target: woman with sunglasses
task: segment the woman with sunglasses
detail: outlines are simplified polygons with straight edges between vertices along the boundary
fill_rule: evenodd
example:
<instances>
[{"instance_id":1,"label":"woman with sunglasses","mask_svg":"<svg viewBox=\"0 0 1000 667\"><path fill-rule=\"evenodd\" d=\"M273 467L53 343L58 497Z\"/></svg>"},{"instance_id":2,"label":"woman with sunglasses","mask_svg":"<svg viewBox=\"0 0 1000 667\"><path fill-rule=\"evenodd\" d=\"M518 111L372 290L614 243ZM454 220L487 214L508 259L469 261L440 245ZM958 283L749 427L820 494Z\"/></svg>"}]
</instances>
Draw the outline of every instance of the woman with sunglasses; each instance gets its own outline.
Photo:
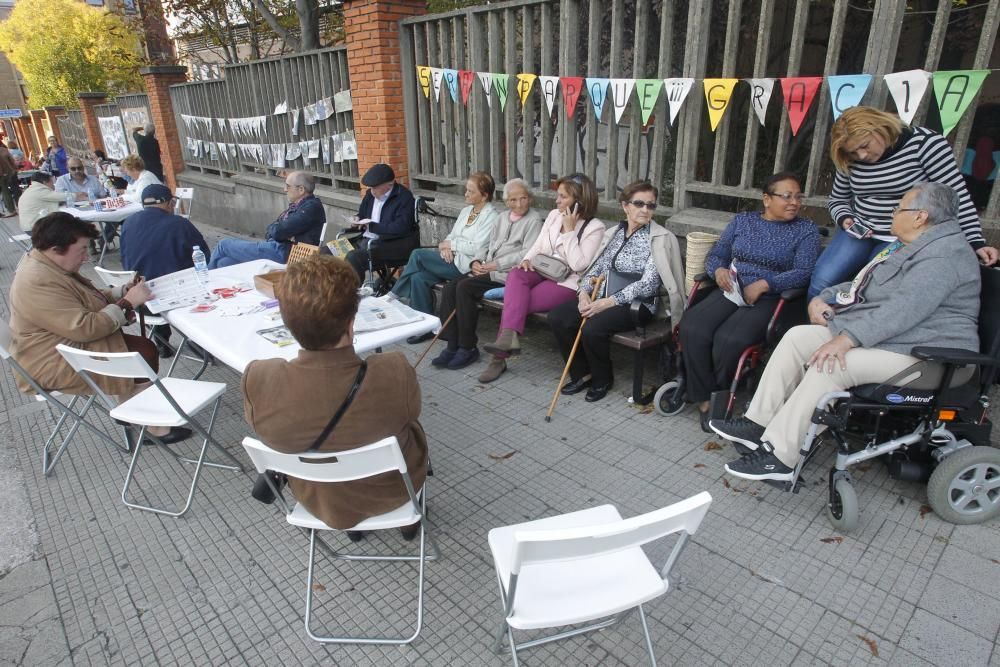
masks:
<instances>
[{"instance_id":1,"label":"woman with sunglasses","mask_svg":"<svg viewBox=\"0 0 1000 667\"><path fill-rule=\"evenodd\" d=\"M570 366L570 381L560 391L566 395L573 395L589 388L585 397L586 402L595 402L605 397L613 384L613 373L610 355L610 337L616 333L633 329L652 320L657 311L661 293L666 292L665 314L679 317L683 307L683 266L676 236L659 225L651 224L658 199L658 190L648 182L636 182L626 187L618 197L626 218L604 235L604 249L581 279L576 300L564 303L550 311L548 318L564 359L568 359L583 317L590 318L582 332L579 347ZM599 295L593 293L594 283L600 275L606 278ZM634 320L630 310L638 300L638 323Z\"/></svg>"},{"instance_id":2,"label":"woman with sunglasses","mask_svg":"<svg viewBox=\"0 0 1000 667\"><path fill-rule=\"evenodd\" d=\"M738 213L729 224L706 258L705 270L719 288L711 292L687 311L679 327L681 349L687 381L686 399L698 405L702 430L708 433L709 403L712 392L727 386L733 377L741 354L747 347L764 340L767 325L783 291L808 286L819 250L819 233L812 221L799 217L803 196L798 176L789 172L780 172L770 177L763 186L763 211Z\"/></svg>"}]
</instances>

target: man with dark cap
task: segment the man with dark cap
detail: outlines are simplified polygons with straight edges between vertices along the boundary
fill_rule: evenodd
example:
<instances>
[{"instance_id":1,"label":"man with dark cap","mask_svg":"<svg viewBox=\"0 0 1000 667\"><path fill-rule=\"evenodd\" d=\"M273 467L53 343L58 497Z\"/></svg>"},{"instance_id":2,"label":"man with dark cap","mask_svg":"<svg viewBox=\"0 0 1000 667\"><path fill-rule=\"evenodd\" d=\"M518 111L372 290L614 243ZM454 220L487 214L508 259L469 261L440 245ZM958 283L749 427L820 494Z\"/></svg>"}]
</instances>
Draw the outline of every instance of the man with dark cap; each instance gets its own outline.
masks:
<instances>
[{"instance_id":1,"label":"man with dark cap","mask_svg":"<svg viewBox=\"0 0 1000 667\"><path fill-rule=\"evenodd\" d=\"M203 236L188 219L174 214L174 198L169 188L161 184L150 184L140 193L143 210L133 214L126 219L121 230L121 261L124 269L135 271L149 280L185 269L193 267L192 253L194 246L198 246L209 258L210 250ZM171 357L173 352L168 343L171 333L169 324L154 328L154 338L161 357Z\"/></svg>"},{"instance_id":2,"label":"man with dark cap","mask_svg":"<svg viewBox=\"0 0 1000 667\"><path fill-rule=\"evenodd\" d=\"M372 166L364 175L361 182L369 188L362 201L358 211L358 221L354 228L364 228L365 232L355 243L355 249L345 257L363 281L369 266L369 255L374 269L382 266L395 267L406 265L411 252L420 245L419 229L415 219L413 195L407 188L396 182L393 169L387 164L379 163Z\"/></svg>"}]
</instances>

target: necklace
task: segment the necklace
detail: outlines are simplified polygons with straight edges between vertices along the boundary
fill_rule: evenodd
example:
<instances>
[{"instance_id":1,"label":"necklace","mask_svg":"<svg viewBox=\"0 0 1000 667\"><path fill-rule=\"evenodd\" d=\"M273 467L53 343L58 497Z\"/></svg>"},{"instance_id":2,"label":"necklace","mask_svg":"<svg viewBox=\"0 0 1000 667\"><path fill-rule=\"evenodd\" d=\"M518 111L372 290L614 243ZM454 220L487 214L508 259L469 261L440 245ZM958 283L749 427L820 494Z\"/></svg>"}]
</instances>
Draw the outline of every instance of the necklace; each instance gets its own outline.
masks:
<instances>
[{"instance_id":1,"label":"necklace","mask_svg":"<svg viewBox=\"0 0 1000 667\"><path fill-rule=\"evenodd\" d=\"M482 209L479 211L473 210L470 214L466 222L466 226L470 226L474 224L480 213Z\"/></svg>"}]
</instances>

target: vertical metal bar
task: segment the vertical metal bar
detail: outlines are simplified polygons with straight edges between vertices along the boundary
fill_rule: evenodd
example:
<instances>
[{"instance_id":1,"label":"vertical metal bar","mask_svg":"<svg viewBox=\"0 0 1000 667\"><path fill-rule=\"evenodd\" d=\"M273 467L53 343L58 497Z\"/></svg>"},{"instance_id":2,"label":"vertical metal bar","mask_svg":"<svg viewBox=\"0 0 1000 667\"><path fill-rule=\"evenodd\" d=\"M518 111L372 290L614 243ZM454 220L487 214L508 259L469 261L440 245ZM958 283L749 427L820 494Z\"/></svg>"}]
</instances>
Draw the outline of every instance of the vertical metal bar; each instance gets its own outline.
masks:
<instances>
[{"instance_id":1,"label":"vertical metal bar","mask_svg":"<svg viewBox=\"0 0 1000 667\"><path fill-rule=\"evenodd\" d=\"M742 16L741 12L742 4L741 0L730 0L727 19L721 76L725 78L731 78L735 75L737 50L740 37L739 30ZM731 159L727 159L729 150L730 120L733 114L725 114L718 125L714 134L715 143L711 179L712 183L718 185L725 185L725 171Z\"/></svg>"},{"instance_id":2,"label":"vertical metal bar","mask_svg":"<svg viewBox=\"0 0 1000 667\"><path fill-rule=\"evenodd\" d=\"M443 135L444 151L443 159L444 163L442 174L453 178L457 175L456 168L456 142L458 138L456 130L456 116L458 112L455 101L451 97L450 89L446 81L442 81L442 87L444 131ZM442 20L437 22L440 63L446 69L457 68L453 57L451 32L452 24L450 20Z\"/></svg>"},{"instance_id":3,"label":"vertical metal bar","mask_svg":"<svg viewBox=\"0 0 1000 667\"><path fill-rule=\"evenodd\" d=\"M692 170L697 161L698 139L704 115L704 95L697 89L691 91L678 117L678 140L676 156L674 206L677 211L690 207L691 199L686 186L693 178ZM707 0L691 0L689 5L685 43L687 47L683 67L683 77L696 78L695 87L700 83L697 79L703 79L705 75L707 49L711 12L711 3Z\"/></svg>"},{"instance_id":4,"label":"vertical metal bar","mask_svg":"<svg viewBox=\"0 0 1000 667\"><path fill-rule=\"evenodd\" d=\"M600 0L595 0L590 3L588 11L588 48L586 77L602 77L601 67L603 54L599 47L602 38L601 25L604 14L604 2ZM588 105L585 119L585 139L584 172L597 184L598 180L597 174L598 166L598 136L602 122L590 109L593 105ZM593 98L589 89L585 94L588 99Z\"/></svg>"},{"instance_id":5,"label":"vertical metal bar","mask_svg":"<svg viewBox=\"0 0 1000 667\"><path fill-rule=\"evenodd\" d=\"M539 105L539 113L541 128L541 146L540 175L537 183L541 190L548 190L553 176L552 163L552 149L555 133L552 119L559 112L555 107L550 115L547 106L543 111L541 107L547 103L541 98ZM551 44L547 37L556 33L553 16L553 4L546 3L541 6L541 28L539 41L541 49L541 66L540 71L542 75L550 76L555 75L557 71L554 56L560 44ZM561 35L556 38L561 42Z\"/></svg>"},{"instance_id":6,"label":"vertical metal bar","mask_svg":"<svg viewBox=\"0 0 1000 667\"><path fill-rule=\"evenodd\" d=\"M1000 0L991 0L990 4L983 21L982 29L973 64L973 69L985 69L989 68L992 55L994 51L1000 19ZM953 143L956 158L960 164L971 132L971 128L974 120L974 113L967 111L963 116L954 132ZM974 111L982 94L981 87L971 102L968 108Z\"/></svg>"},{"instance_id":7,"label":"vertical metal bar","mask_svg":"<svg viewBox=\"0 0 1000 667\"><path fill-rule=\"evenodd\" d=\"M789 55L786 76L798 76L801 62L808 20L810 0L797 0L789 51ZM785 169L786 154L788 150L790 126L787 114L782 114L776 146L774 166L774 173ZM866 72L871 71L866 68Z\"/></svg>"},{"instance_id":8,"label":"vertical metal bar","mask_svg":"<svg viewBox=\"0 0 1000 667\"><path fill-rule=\"evenodd\" d=\"M560 17L559 70L560 76L576 76L580 69L578 59L579 47L579 0L560 0ZM564 109L559 115L559 138L561 154L560 167L558 171L560 176L576 171L577 145L577 126L580 122L579 114L575 112L572 119L567 118Z\"/></svg>"},{"instance_id":9,"label":"vertical metal bar","mask_svg":"<svg viewBox=\"0 0 1000 667\"><path fill-rule=\"evenodd\" d=\"M414 107L417 116L419 149L416 154L417 174L433 174L433 169L429 143L430 125L429 99L423 94L422 85L418 83L419 88L414 95L416 103ZM424 24L413 24L414 49L415 53L415 67L428 66L427 58L426 35ZM416 69L403 76L404 80L409 76L416 76Z\"/></svg>"},{"instance_id":10,"label":"vertical metal bar","mask_svg":"<svg viewBox=\"0 0 1000 667\"><path fill-rule=\"evenodd\" d=\"M928 45L928 51L924 63L924 70L934 72L938 66L946 37L951 8L951 2L939 2L935 17L931 35ZM913 118L913 125L922 125L925 120L927 111L933 96L925 93L918 106Z\"/></svg>"},{"instance_id":11,"label":"vertical metal bar","mask_svg":"<svg viewBox=\"0 0 1000 667\"><path fill-rule=\"evenodd\" d=\"M632 75L635 79L646 78L648 73L647 63L648 47L645 31L649 20L650 0L638 0L636 4L636 12L634 24L634 41ZM641 112L635 92L631 104L632 113L629 134L629 148L626 166L627 175L626 184L637 181L640 175L640 169L644 151L644 137ZM617 199L618 187L616 182L612 197Z\"/></svg>"},{"instance_id":12,"label":"vertical metal bar","mask_svg":"<svg viewBox=\"0 0 1000 667\"><path fill-rule=\"evenodd\" d=\"M774 0L762 0L759 17L753 73L754 78L763 78L767 72L767 62L773 25ZM753 187L757 145L760 125L756 114L751 103L747 111L747 117L746 121L747 131L744 143L744 150L740 181L740 187L746 189Z\"/></svg>"},{"instance_id":13,"label":"vertical metal bar","mask_svg":"<svg viewBox=\"0 0 1000 667\"><path fill-rule=\"evenodd\" d=\"M899 34L906 3L898 0L876 0L870 30L863 71L872 74L877 81L887 73L892 71L898 46ZM885 106L887 87L872 85L864 98L868 105L878 108Z\"/></svg>"},{"instance_id":14,"label":"vertical metal bar","mask_svg":"<svg viewBox=\"0 0 1000 667\"><path fill-rule=\"evenodd\" d=\"M490 158L488 171L496 178L502 177L504 163L503 153L507 147L506 140L502 137L503 119L503 113L500 109L499 95L495 87L492 91L492 106L488 109L489 121L489 133L493 149L490 153ZM510 74L504 70L502 51L503 34L500 24L501 15L499 11L492 10L487 13L487 25L488 37L487 42L489 54L489 72L493 73Z\"/></svg>"},{"instance_id":15,"label":"vertical metal bar","mask_svg":"<svg viewBox=\"0 0 1000 667\"><path fill-rule=\"evenodd\" d=\"M610 78L617 78L624 77L627 73L624 58L623 38L624 24L624 0L611 0ZM604 190L604 199L614 199L617 191L620 139L620 133L618 124L614 118L614 99L611 103L612 109L608 110L609 117L607 125L608 129L607 158L607 179ZM609 94L614 95L613 87L609 87Z\"/></svg>"},{"instance_id":16,"label":"vertical metal bar","mask_svg":"<svg viewBox=\"0 0 1000 667\"><path fill-rule=\"evenodd\" d=\"M489 116L483 90L478 81L473 81L473 90L469 98L469 103L472 108L472 134L473 138L472 151L473 159L469 171L489 169L491 146L488 139ZM471 57L471 70L477 73L487 71L486 39L484 33L484 19L482 15L468 11L467 16L469 35L469 50Z\"/></svg>"},{"instance_id":17,"label":"vertical metal bar","mask_svg":"<svg viewBox=\"0 0 1000 667\"><path fill-rule=\"evenodd\" d=\"M814 126L807 173L803 187L806 194L814 194L821 175L827 171L823 168L828 164L826 149L831 121L831 115L827 111L830 101L829 86L821 85L819 95L814 103L817 107L817 119ZM836 0L833 11L832 25L823 72L836 72L842 45L843 29L848 7L848 0Z\"/></svg>"},{"instance_id":18,"label":"vertical metal bar","mask_svg":"<svg viewBox=\"0 0 1000 667\"><path fill-rule=\"evenodd\" d=\"M508 100L503 114L504 128L505 162L502 174L493 174L499 184L502 179L503 183L519 174L517 166L518 139L517 134L517 112L521 103L516 88L517 78L516 73L523 71L523 67L519 66L519 62L516 38L516 23L517 15L513 9L507 8L504 12L504 72L508 77ZM527 36L522 34L522 40L526 40Z\"/></svg>"},{"instance_id":19,"label":"vertical metal bar","mask_svg":"<svg viewBox=\"0 0 1000 667\"><path fill-rule=\"evenodd\" d=\"M469 107L461 102L461 91L460 94L460 101L456 103L457 115L457 130L455 138L457 153L454 177L461 178L471 172L472 155L471 153L469 124ZM458 16L452 19L453 46L455 57L456 68L460 70L468 69L466 47L468 22L465 17Z\"/></svg>"},{"instance_id":20,"label":"vertical metal bar","mask_svg":"<svg viewBox=\"0 0 1000 667\"><path fill-rule=\"evenodd\" d=\"M534 182L535 127L538 116L538 96L533 89L527 97L522 109L521 120L522 144L522 153L521 176L529 183ZM538 74L537 65L535 60L536 36L534 14L534 8L526 5L522 10L522 55L524 66L524 72Z\"/></svg>"},{"instance_id":21,"label":"vertical metal bar","mask_svg":"<svg viewBox=\"0 0 1000 667\"><path fill-rule=\"evenodd\" d=\"M431 143L431 153L433 161L433 172L436 177L444 174L444 162L443 147L445 142L442 125L443 118L440 86L437 99L435 99L432 84L430 101ZM424 25L426 29L427 41L428 65L438 68L444 67L441 57L440 44L438 39L437 22L427 21Z\"/></svg>"},{"instance_id":22,"label":"vertical metal bar","mask_svg":"<svg viewBox=\"0 0 1000 667\"><path fill-rule=\"evenodd\" d=\"M667 147L671 134L671 128L666 91L661 91L655 110L656 120L653 130L652 164L650 171L650 181L661 190L661 201L666 193L667 185L664 181L664 169L667 158ZM675 2L663 2L660 6L660 25L659 29L660 39L657 68L657 78L666 78L672 75L672 52L674 41L674 26Z\"/></svg>"}]
</instances>

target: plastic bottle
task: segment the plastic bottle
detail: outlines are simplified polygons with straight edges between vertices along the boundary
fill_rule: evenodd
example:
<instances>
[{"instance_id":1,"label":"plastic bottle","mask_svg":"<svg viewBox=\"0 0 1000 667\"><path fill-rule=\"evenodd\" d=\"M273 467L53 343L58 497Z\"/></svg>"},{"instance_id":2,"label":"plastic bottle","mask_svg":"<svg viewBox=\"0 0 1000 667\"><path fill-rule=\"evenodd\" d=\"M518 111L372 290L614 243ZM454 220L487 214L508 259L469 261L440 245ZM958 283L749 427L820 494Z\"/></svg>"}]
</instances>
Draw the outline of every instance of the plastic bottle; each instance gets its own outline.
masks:
<instances>
[{"instance_id":1,"label":"plastic bottle","mask_svg":"<svg viewBox=\"0 0 1000 667\"><path fill-rule=\"evenodd\" d=\"M65 203L67 207L73 207L75 202L75 196L72 192L67 192L65 196Z\"/></svg>"},{"instance_id":2,"label":"plastic bottle","mask_svg":"<svg viewBox=\"0 0 1000 667\"><path fill-rule=\"evenodd\" d=\"M193 249L192 258L197 277L200 283L207 288L209 283L209 275L205 253L196 245Z\"/></svg>"}]
</instances>

